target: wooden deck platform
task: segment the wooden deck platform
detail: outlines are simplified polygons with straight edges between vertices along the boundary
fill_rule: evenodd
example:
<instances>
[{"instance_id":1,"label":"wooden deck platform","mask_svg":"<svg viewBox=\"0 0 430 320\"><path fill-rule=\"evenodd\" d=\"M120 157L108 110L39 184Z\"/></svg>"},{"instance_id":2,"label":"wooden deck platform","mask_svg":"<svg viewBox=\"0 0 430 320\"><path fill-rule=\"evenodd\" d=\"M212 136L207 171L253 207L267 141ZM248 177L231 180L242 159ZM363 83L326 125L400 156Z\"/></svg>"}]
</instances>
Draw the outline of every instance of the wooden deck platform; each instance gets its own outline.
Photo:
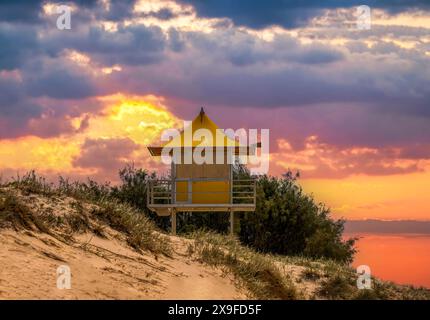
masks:
<instances>
[{"instance_id":1,"label":"wooden deck platform","mask_svg":"<svg viewBox=\"0 0 430 320\"><path fill-rule=\"evenodd\" d=\"M255 204L191 204L177 203L175 204L149 204L148 207L151 211L156 212L160 216L166 216L170 215L173 211L180 212L228 212L235 211L233 212L244 211L255 211Z\"/></svg>"}]
</instances>

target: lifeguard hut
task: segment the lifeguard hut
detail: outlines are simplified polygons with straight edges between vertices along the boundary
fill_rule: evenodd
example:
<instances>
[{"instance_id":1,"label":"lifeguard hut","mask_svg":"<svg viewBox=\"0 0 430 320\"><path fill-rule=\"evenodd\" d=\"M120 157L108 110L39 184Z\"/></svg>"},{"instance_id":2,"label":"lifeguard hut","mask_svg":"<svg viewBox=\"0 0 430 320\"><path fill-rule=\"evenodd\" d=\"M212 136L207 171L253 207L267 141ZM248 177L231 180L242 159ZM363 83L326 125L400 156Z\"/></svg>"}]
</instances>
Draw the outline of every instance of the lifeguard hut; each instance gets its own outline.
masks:
<instances>
[{"instance_id":1,"label":"lifeguard hut","mask_svg":"<svg viewBox=\"0 0 430 320\"><path fill-rule=\"evenodd\" d=\"M181 212L230 212L230 232L233 233L234 225L234 212L241 211L255 211L256 199L256 188L255 179L234 179L234 167L236 156L248 156L254 154L256 149L261 144L248 145L244 146L227 136L206 114L202 107L198 116L185 128L169 141L159 146L149 146L148 150L153 157L170 157L171 163L170 177L165 179L150 180L147 196L147 207L160 216L171 216L172 233L176 235L176 213ZM211 157L212 161L202 161L194 158L194 154L206 156L208 152L212 153Z\"/></svg>"}]
</instances>

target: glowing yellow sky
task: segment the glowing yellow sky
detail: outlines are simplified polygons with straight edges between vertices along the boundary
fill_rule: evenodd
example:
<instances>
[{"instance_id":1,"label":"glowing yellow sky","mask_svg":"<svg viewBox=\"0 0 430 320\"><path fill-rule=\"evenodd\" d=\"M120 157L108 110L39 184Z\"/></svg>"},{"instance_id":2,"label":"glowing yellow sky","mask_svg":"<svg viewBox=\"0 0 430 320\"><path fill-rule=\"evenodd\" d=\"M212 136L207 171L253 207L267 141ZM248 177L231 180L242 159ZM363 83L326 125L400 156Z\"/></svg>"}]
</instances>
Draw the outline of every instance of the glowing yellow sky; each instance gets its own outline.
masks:
<instances>
[{"instance_id":1,"label":"glowing yellow sky","mask_svg":"<svg viewBox=\"0 0 430 320\"><path fill-rule=\"evenodd\" d=\"M0 168L23 172L30 169L36 169L41 173L60 173L64 175L80 176L93 175L94 170L73 167L73 159L81 154L81 148L86 139L107 139L128 138L143 147L131 154L129 161L137 162L148 169L157 169L157 164L150 157L145 147L149 144L159 141L162 130L169 128L181 128L183 123L164 106L162 98L151 96L140 97L117 95L98 98L106 105L100 114L91 116L85 131L53 138L44 139L31 136L0 141ZM430 203L428 193L430 189L430 171L409 174L378 176L356 175L343 178L319 179L301 179L300 182L306 192L313 193L315 198L331 207L335 216L358 219L367 218L392 219L430 219ZM292 151L287 141L281 141L280 146L285 154L284 160L279 160L282 154L272 157L271 165L288 165L292 167L296 165L304 170L314 168L315 164L308 160L322 150L322 145L317 143L317 137L309 137L309 149L293 155L288 155ZM372 150L354 150L347 152L371 152ZM333 159L322 159L327 163L331 163Z\"/></svg>"},{"instance_id":2,"label":"glowing yellow sky","mask_svg":"<svg viewBox=\"0 0 430 320\"><path fill-rule=\"evenodd\" d=\"M143 148L133 154L137 159L148 158L144 147L152 141L158 139L162 130L178 126L178 120L167 109L162 103L161 99L151 96L140 97L136 96L124 96L119 94L100 98L106 106L101 114L94 115L89 118L88 128L83 132L45 139L31 136L15 139L6 139L0 140L0 168L21 171L36 169L41 172L60 172L65 174L83 170L73 167L72 160L81 153L81 147L86 139L109 139L128 138ZM81 174L90 174L93 172L84 170Z\"/></svg>"},{"instance_id":3,"label":"glowing yellow sky","mask_svg":"<svg viewBox=\"0 0 430 320\"><path fill-rule=\"evenodd\" d=\"M302 180L301 184L306 192L313 194L316 200L326 203L332 210L335 216L339 218L344 217L348 219L383 219L388 220L407 219L430 220L430 202L428 189L430 191L430 172L423 172L400 175L378 176L369 176L365 175L353 176L342 179L314 179Z\"/></svg>"}]
</instances>

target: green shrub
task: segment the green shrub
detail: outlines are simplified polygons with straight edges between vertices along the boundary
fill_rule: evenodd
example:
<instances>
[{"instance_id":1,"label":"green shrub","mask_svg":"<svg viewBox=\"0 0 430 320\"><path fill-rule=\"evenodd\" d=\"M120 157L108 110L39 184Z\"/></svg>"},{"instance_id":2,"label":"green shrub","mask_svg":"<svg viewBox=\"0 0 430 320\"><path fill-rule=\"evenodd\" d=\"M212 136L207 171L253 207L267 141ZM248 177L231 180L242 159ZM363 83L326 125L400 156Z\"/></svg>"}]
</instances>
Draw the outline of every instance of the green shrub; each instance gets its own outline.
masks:
<instances>
[{"instance_id":1,"label":"green shrub","mask_svg":"<svg viewBox=\"0 0 430 320\"><path fill-rule=\"evenodd\" d=\"M257 197L256 212L246 213L241 221L240 228L240 238L243 243L251 246L260 251L288 255L302 255L317 258L328 258L343 262L351 262L354 254L354 238L343 242L342 237L344 221L330 219L330 212L324 205L316 203L312 197L304 193L302 189L297 183L297 177L289 173L280 178L263 176L257 180Z\"/></svg>"}]
</instances>

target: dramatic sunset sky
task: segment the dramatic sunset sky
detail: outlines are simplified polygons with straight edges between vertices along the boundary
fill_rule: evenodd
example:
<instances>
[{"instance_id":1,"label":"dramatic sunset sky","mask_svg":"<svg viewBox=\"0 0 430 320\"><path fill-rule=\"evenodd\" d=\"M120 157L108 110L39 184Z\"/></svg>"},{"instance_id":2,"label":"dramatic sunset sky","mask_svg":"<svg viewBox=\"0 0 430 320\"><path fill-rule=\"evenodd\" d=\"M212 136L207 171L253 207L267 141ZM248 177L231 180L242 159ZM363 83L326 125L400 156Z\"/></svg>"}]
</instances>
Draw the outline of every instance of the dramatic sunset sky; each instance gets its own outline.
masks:
<instances>
[{"instance_id":1,"label":"dramatic sunset sky","mask_svg":"<svg viewBox=\"0 0 430 320\"><path fill-rule=\"evenodd\" d=\"M278 176L289 169L301 171L301 184L319 200L330 206L336 216L351 219L407 219L430 220L430 2L409 0L337 1L270 1L221 0L133 1L106 0L64 2L72 7L71 30L57 30L56 2L45 1L0 1L0 174L5 179L33 168L50 178L62 174L79 180L89 176L102 181L116 181L118 169L131 162L150 171L160 166L150 157L145 145L158 143L163 129L182 126L182 120L191 120L204 105L207 114L222 128L270 128L270 173ZM356 4L371 6L372 21L371 30L357 30Z\"/></svg>"}]
</instances>

